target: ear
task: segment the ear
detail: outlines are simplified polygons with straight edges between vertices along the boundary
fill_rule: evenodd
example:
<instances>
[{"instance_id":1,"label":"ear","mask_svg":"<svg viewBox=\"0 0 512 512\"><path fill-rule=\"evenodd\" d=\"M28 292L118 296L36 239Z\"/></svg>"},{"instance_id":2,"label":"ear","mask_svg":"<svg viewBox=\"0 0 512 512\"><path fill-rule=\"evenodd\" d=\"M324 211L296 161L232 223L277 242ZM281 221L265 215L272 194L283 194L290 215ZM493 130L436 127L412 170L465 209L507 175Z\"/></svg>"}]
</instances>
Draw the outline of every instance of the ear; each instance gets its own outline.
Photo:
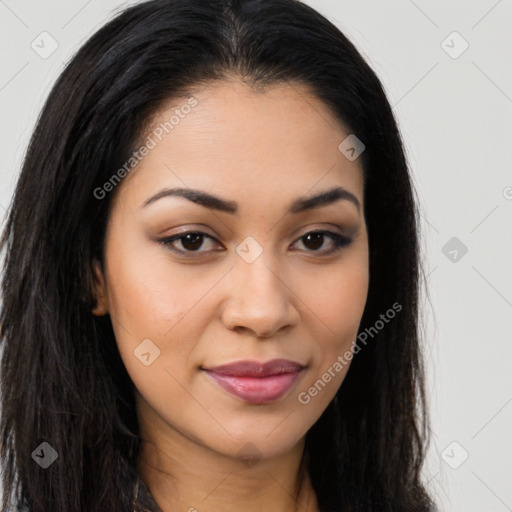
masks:
<instances>
[{"instance_id":1,"label":"ear","mask_svg":"<svg viewBox=\"0 0 512 512\"><path fill-rule=\"evenodd\" d=\"M99 262L95 259L93 266L93 272L95 280L94 287L94 294L96 301L95 305L92 310L92 313L97 316L101 316L108 313L108 303L107 299L105 281L101 267Z\"/></svg>"}]
</instances>

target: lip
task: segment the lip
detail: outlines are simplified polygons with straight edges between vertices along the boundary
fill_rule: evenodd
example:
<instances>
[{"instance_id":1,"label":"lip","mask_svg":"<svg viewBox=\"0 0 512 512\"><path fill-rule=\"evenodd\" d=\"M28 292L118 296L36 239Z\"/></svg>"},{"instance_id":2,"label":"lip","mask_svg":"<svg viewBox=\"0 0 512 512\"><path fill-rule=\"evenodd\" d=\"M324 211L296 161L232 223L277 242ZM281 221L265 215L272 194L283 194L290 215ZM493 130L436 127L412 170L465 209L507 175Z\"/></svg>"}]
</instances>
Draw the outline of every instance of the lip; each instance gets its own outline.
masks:
<instances>
[{"instance_id":1,"label":"lip","mask_svg":"<svg viewBox=\"0 0 512 512\"><path fill-rule=\"evenodd\" d=\"M240 361L211 368L201 368L226 391L249 403L260 404L271 402L277 400L289 391L299 376L304 367L301 363L285 359L276 359L262 363L255 361Z\"/></svg>"}]
</instances>

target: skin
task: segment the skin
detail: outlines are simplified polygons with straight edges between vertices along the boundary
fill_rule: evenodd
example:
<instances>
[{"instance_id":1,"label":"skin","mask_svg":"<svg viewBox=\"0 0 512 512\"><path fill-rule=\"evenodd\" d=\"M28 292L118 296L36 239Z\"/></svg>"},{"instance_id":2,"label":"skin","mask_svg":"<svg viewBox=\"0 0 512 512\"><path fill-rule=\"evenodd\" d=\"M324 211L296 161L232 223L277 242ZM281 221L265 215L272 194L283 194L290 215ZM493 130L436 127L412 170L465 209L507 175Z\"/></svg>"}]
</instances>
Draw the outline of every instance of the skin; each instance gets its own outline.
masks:
<instances>
[{"instance_id":1,"label":"skin","mask_svg":"<svg viewBox=\"0 0 512 512\"><path fill-rule=\"evenodd\" d=\"M139 460L139 472L164 512L173 510L309 512L318 510L314 492L307 473L301 491L297 492L305 435L331 401L346 375L348 364L306 405L299 403L298 394L309 389L355 341L366 301L369 281L367 232L364 215L362 166L359 159L350 162L337 147L350 134L321 102L300 84L279 84L258 93L234 77L194 92L198 103L117 187L107 229L103 269L95 267L98 280L96 315L110 314L121 357L137 389L136 403L143 442ZM264 361L275 358L288 358L307 365L286 395L268 404L250 404L225 391L201 369L244 359ZM211 210L180 197L164 197L143 208L144 201L167 186L199 189L239 204L238 214ZM347 199L297 214L287 213L292 202L299 197L315 195L339 185L358 197L360 209ZM177 234L182 230L206 232L202 245L178 240L171 246L189 252L180 256L157 240ZM335 242L327 235L319 241L309 241L304 235L316 229L351 235L351 243L330 254ZM144 339L149 339L160 349L160 355L147 367L133 353ZM255 239L264 252L250 264L235 251L248 235ZM167 120L184 101L173 100L153 118L151 128ZM254 456L249 462L243 456L247 451Z\"/></svg>"}]
</instances>

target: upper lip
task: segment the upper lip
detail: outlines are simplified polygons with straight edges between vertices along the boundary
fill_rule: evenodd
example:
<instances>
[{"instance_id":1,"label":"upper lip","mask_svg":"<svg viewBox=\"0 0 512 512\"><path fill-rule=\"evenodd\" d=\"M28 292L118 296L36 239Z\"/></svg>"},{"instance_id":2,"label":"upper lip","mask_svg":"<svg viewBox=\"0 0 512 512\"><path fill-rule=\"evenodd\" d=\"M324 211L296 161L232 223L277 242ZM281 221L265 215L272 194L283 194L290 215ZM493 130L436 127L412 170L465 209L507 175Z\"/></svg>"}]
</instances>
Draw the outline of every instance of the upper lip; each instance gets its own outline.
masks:
<instances>
[{"instance_id":1,"label":"upper lip","mask_svg":"<svg viewBox=\"0 0 512 512\"><path fill-rule=\"evenodd\" d=\"M251 377L263 377L287 373L294 373L299 371L305 366L298 362L286 359L274 359L266 362L262 362L247 360L236 361L231 363L210 368L202 368L205 370L225 375Z\"/></svg>"}]
</instances>

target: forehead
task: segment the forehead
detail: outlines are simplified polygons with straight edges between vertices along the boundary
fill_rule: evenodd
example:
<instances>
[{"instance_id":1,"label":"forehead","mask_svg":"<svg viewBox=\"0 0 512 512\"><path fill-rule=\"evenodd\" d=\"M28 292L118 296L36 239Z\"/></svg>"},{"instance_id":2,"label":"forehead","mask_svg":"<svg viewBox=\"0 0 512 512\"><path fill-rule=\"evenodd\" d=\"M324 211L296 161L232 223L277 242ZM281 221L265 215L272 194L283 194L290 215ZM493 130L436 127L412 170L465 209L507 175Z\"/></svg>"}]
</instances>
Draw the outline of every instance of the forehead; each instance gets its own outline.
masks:
<instances>
[{"instance_id":1,"label":"forehead","mask_svg":"<svg viewBox=\"0 0 512 512\"><path fill-rule=\"evenodd\" d=\"M158 188L176 186L207 190L219 193L226 198L237 197L242 204L257 197L260 204L266 200L273 204L280 201L289 203L290 198L320 191L339 184L350 190L363 201L362 167L359 160L349 161L337 147L350 133L334 116L325 104L311 94L305 86L295 83L281 83L257 91L237 79L215 82L193 92L195 102L191 103L185 98L171 100L152 117L143 135L142 145L151 138L153 146L121 184L126 199L141 203Z\"/></svg>"}]
</instances>

